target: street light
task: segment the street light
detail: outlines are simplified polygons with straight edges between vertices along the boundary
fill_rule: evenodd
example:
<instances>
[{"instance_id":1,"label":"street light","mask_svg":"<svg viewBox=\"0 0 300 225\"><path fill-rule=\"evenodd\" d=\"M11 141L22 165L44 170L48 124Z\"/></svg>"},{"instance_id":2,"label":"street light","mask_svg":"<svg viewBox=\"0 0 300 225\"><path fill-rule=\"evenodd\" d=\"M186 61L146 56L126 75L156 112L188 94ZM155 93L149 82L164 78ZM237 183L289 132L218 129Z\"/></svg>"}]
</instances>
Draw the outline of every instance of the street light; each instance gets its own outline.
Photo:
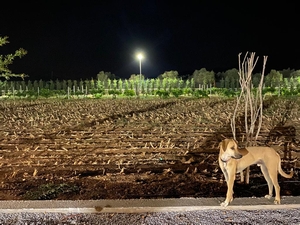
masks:
<instances>
[{"instance_id":1,"label":"street light","mask_svg":"<svg viewBox=\"0 0 300 225\"><path fill-rule=\"evenodd\" d=\"M137 56L137 57L139 60L140 74L141 77L141 62L144 57L143 56L140 52Z\"/></svg>"},{"instance_id":2,"label":"street light","mask_svg":"<svg viewBox=\"0 0 300 225\"><path fill-rule=\"evenodd\" d=\"M137 56L137 57L139 61L140 72L139 79L140 83L139 81L139 85L138 96L141 91L141 74L142 76L141 67L141 62L144 57L143 54L139 53Z\"/></svg>"}]
</instances>

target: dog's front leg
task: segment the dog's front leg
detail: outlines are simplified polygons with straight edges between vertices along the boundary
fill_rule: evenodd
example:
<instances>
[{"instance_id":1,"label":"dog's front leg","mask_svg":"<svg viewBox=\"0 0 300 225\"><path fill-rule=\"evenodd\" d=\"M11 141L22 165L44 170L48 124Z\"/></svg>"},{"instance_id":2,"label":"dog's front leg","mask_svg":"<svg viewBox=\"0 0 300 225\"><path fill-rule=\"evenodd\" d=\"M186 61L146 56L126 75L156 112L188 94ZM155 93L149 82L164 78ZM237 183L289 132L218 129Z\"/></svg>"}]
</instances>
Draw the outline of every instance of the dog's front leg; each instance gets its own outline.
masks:
<instances>
[{"instance_id":1,"label":"dog's front leg","mask_svg":"<svg viewBox=\"0 0 300 225\"><path fill-rule=\"evenodd\" d=\"M226 183L228 180L228 176L226 167L226 163L222 162L220 156L219 158L218 162L219 160L219 165L224 176Z\"/></svg>"},{"instance_id":2,"label":"dog's front leg","mask_svg":"<svg viewBox=\"0 0 300 225\"><path fill-rule=\"evenodd\" d=\"M233 165L226 167L228 168L227 173L228 173L227 188L227 192L225 201L221 203L221 206L226 207L233 199L233 187L235 179L236 167L237 166L233 164Z\"/></svg>"}]
</instances>

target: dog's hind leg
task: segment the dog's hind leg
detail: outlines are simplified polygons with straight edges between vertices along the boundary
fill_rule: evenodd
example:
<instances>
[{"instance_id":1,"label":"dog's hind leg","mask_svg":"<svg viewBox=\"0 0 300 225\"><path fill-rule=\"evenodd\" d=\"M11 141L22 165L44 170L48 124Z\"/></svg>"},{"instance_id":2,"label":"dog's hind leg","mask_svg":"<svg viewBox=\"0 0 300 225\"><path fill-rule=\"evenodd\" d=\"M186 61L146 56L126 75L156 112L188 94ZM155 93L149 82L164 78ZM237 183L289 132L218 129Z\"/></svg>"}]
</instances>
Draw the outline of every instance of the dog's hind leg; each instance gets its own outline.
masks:
<instances>
[{"instance_id":1,"label":"dog's hind leg","mask_svg":"<svg viewBox=\"0 0 300 225\"><path fill-rule=\"evenodd\" d=\"M275 197L274 204L280 204L280 187L278 183L278 175L277 168L273 167L274 168L269 168L272 170L269 170L269 175L274 186L275 190Z\"/></svg>"},{"instance_id":2,"label":"dog's hind leg","mask_svg":"<svg viewBox=\"0 0 300 225\"><path fill-rule=\"evenodd\" d=\"M244 183L244 171L241 171L240 174L240 179L241 183Z\"/></svg>"},{"instance_id":3,"label":"dog's hind leg","mask_svg":"<svg viewBox=\"0 0 300 225\"><path fill-rule=\"evenodd\" d=\"M249 184L250 178L250 166L246 168L246 172L245 181L246 184Z\"/></svg>"},{"instance_id":4,"label":"dog's hind leg","mask_svg":"<svg viewBox=\"0 0 300 225\"><path fill-rule=\"evenodd\" d=\"M271 198L273 194L273 183L271 179L267 168L264 164L260 164L259 166L261 167L261 170L265 179L266 180L268 185L268 190L269 192L266 196L265 194L265 198L270 199L271 199Z\"/></svg>"},{"instance_id":5,"label":"dog's hind leg","mask_svg":"<svg viewBox=\"0 0 300 225\"><path fill-rule=\"evenodd\" d=\"M249 179L250 167L247 167L245 171L244 173L244 171L240 172L240 177L241 183L244 183L249 184ZM245 172L245 177L244 175Z\"/></svg>"}]
</instances>

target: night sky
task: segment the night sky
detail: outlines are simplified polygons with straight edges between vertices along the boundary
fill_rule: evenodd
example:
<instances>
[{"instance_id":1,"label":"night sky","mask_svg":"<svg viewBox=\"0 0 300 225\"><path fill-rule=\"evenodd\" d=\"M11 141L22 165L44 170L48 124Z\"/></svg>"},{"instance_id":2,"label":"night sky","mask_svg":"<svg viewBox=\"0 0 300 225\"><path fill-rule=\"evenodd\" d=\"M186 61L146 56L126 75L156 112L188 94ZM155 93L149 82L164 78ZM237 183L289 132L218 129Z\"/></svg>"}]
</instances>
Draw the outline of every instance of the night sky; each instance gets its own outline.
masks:
<instances>
[{"instance_id":1,"label":"night sky","mask_svg":"<svg viewBox=\"0 0 300 225\"><path fill-rule=\"evenodd\" d=\"M88 79L94 77L101 71L110 72L119 77L128 79L130 75L139 73L139 63L136 57L137 51L142 51L145 57L142 62L142 72L146 78L154 78L166 71L177 70L181 76L192 73L202 68L219 72L238 67L238 53L255 52L262 62L263 55L268 55L267 72L273 69L280 70L289 68L294 69L300 69L300 48L298 3L287 1L274 2L267 4L263 1L243 1L231 3L227 1L156 1L148 0L132 1L128 0L118 1L87 0L83 1L52 0L46 1L13 1L1 6L0 21L0 36L8 36L10 43L0 48L1 55L13 52L21 47L29 52L24 58L15 60L14 64L9 67L14 73L25 73L29 75L29 79ZM257 70L261 70L261 64L257 64Z\"/></svg>"}]
</instances>

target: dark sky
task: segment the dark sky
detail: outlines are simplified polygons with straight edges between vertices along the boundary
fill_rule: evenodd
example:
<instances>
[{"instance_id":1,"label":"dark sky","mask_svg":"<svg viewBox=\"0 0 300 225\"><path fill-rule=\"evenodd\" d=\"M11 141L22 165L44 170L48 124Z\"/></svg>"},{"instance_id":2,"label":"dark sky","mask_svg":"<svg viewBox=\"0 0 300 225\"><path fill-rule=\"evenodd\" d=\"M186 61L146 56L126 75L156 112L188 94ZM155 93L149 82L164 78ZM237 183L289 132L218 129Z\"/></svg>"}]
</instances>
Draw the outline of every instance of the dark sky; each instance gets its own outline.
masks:
<instances>
[{"instance_id":1,"label":"dark sky","mask_svg":"<svg viewBox=\"0 0 300 225\"><path fill-rule=\"evenodd\" d=\"M1 7L0 20L0 36L8 36L10 43L0 48L0 54L11 53L21 47L29 52L24 58L16 60L10 68L15 72L27 73L31 79L83 79L95 77L99 71L110 72L121 78L129 78L131 74L139 74L139 63L136 57L136 51L144 51L145 57L142 62L142 73L147 77L156 77L168 70L177 70L179 75L192 74L194 70L203 68L219 72L238 67L237 53L255 52L262 62L263 55L268 55L267 70L273 69L280 70L288 68L295 69L300 69L300 49L298 5L296 1L280 1L266 4L262 1L231 1L193 1L140 0L136 1L92 0L78 1L58 0L40 1L15 1L11 0ZM257 64L257 69L261 71L261 64Z\"/></svg>"}]
</instances>

